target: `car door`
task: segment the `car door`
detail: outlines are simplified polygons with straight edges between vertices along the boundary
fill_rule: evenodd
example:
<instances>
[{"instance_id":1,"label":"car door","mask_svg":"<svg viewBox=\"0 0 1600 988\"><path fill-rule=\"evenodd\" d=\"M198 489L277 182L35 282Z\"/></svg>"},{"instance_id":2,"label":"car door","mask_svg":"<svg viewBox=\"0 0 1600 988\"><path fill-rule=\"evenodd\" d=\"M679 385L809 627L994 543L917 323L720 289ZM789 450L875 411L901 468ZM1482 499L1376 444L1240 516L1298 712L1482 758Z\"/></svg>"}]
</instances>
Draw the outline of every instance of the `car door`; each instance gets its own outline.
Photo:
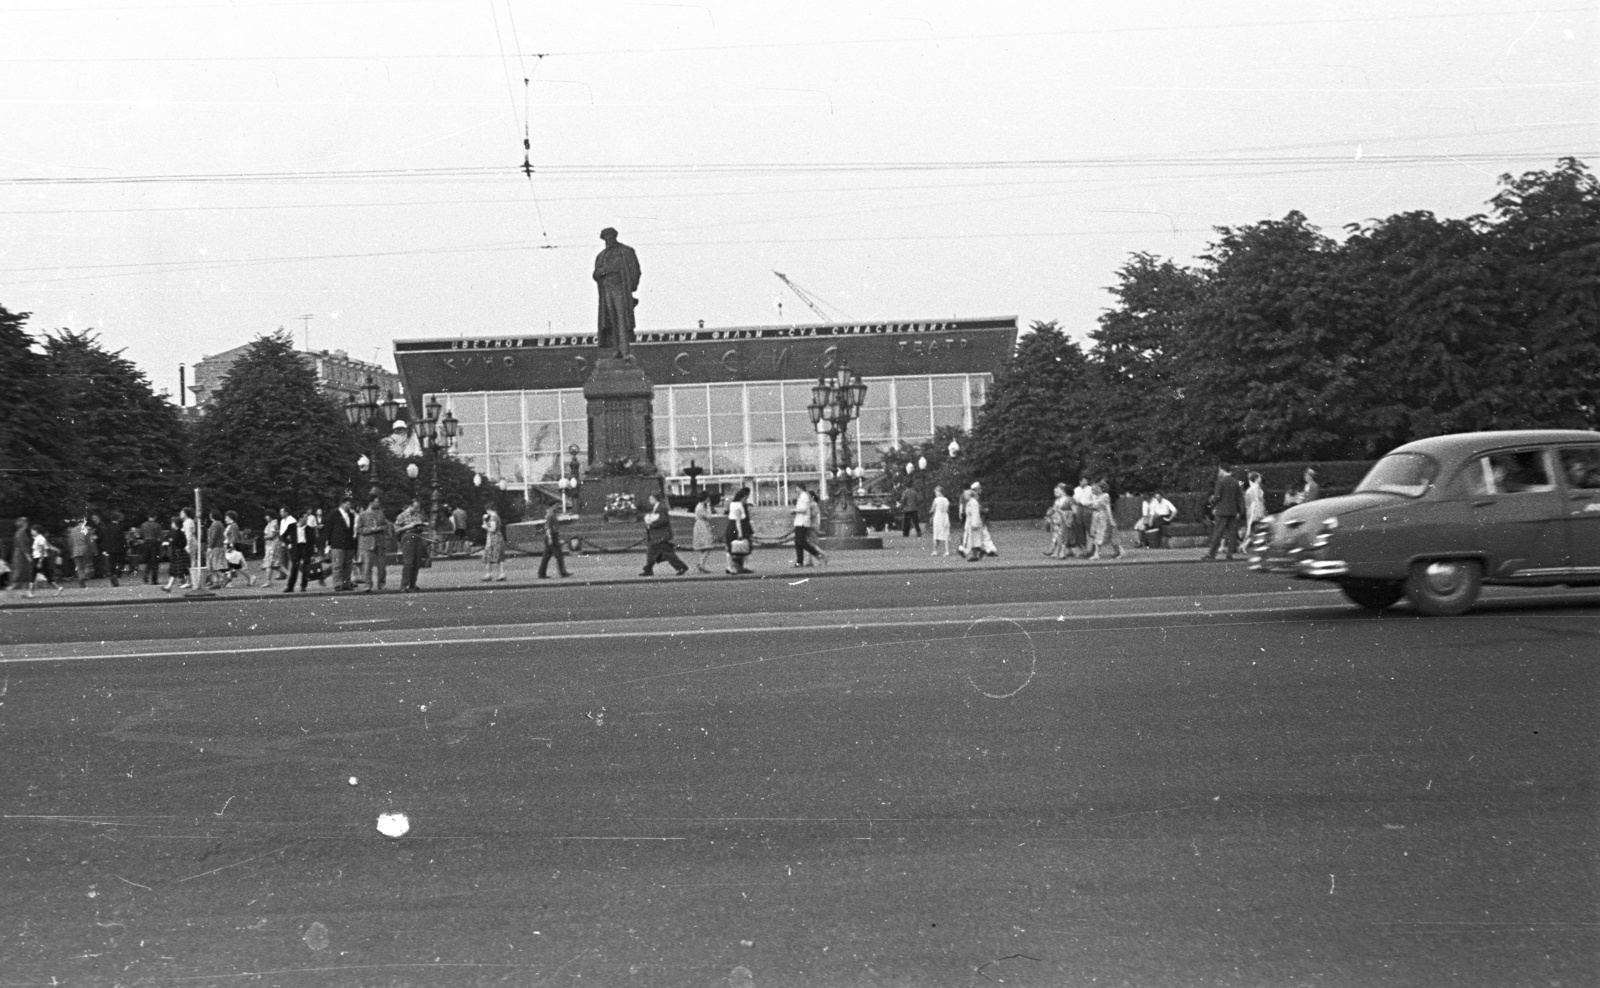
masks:
<instances>
[{"instance_id":1,"label":"car door","mask_svg":"<svg viewBox=\"0 0 1600 988\"><path fill-rule=\"evenodd\" d=\"M1486 578L1533 578L1562 575L1568 567L1565 492L1555 484L1550 464L1553 451L1539 448L1496 452L1478 458L1469 465L1469 499L1475 540L1485 559Z\"/></svg>"},{"instance_id":2,"label":"car door","mask_svg":"<svg viewBox=\"0 0 1600 988\"><path fill-rule=\"evenodd\" d=\"M1569 559L1574 575L1600 577L1600 445L1566 447L1559 451L1559 464L1565 484L1565 522Z\"/></svg>"}]
</instances>

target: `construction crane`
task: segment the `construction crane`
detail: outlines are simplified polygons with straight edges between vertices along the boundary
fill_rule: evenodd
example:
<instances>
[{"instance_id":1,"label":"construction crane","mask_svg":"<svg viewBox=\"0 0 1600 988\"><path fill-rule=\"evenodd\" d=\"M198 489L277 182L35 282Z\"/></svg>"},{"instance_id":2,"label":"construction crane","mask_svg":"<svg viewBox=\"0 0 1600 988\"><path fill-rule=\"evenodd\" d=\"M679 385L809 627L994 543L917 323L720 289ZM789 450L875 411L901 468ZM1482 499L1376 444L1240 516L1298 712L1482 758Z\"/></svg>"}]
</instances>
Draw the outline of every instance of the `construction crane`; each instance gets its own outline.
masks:
<instances>
[{"instance_id":1,"label":"construction crane","mask_svg":"<svg viewBox=\"0 0 1600 988\"><path fill-rule=\"evenodd\" d=\"M835 320L824 311L823 306L827 306L840 312L848 317L837 307L825 302L792 281L784 273L773 270L774 275L826 324L833 324ZM779 306L781 314L781 301Z\"/></svg>"}]
</instances>

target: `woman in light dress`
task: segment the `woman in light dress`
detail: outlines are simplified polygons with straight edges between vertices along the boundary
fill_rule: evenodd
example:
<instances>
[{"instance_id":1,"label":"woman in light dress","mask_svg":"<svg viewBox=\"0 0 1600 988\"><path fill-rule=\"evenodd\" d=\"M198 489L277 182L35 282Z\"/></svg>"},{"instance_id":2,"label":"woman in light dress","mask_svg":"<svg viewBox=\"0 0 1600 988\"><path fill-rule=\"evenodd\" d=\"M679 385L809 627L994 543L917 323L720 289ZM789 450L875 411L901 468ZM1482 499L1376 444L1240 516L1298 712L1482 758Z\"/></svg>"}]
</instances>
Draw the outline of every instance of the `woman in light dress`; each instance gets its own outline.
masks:
<instances>
[{"instance_id":1,"label":"woman in light dress","mask_svg":"<svg viewBox=\"0 0 1600 988\"><path fill-rule=\"evenodd\" d=\"M984 519L983 510L979 499L982 485L975 481L964 495L963 509L964 529L963 546L969 562L977 562L986 555L998 556L998 552Z\"/></svg>"},{"instance_id":2,"label":"woman in light dress","mask_svg":"<svg viewBox=\"0 0 1600 988\"><path fill-rule=\"evenodd\" d=\"M722 547L717 540L712 526L713 514L711 503L711 493L702 492L694 510L694 519L692 549L700 554L700 559L695 568L701 573L709 573L706 564L711 553Z\"/></svg>"},{"instance_id":3,"label":"woman in light dress","mask_svg":"<svg viewBox=\"0 0 1600 988\"><path fill-rule=\"evenodd\" d=\"M1244 492L1244 503L1245 511L1243 537L1240 544L1246 544L1257 523L1263 520L1267 514L1264 489L1262 485L1262 474L1252 470L1248 475L1249 482Z\"/></svg>"},{"instance_id":4,"label":"woman in light dress","mask_svg":"<svg viewBox=\"0 0 1600 988\"><path fill-rule=\"evenodd\" d=\"M1111 558L1120 558L1121 549L1117 539L1117 528L1112 509L1111 498L1103 481L1102 482L1092 485L1093 497L1090 531L1090 542L1092 547L1087 558L1105 558L1108 551Z\"/></svg>"},{"instance_id":5,"label":"woman in light dress","mask_svg":"<svg viewBox=\"0 0 1600 988\"><path fill-rule=\"evenodd\" d=\"M1046 519L1051 535L1051 547L1043 555L1058 559L1066 559L1071 557L1069 542L1069 531L1072 514L1072 501L1065 484L1057 484L1054 489L1054 499L1046 514Z\"/></svg>"},{"instance_id":6,"label":"woman in light dress","mask_svg":"<svg viewBox=\"0 0 1600 988\"><path fill-rule=\"evenodd\" d=\"M483 526L486 533L486 540L483 554L484 572L482 577L484 581L496 580L500 582L505 582L504 562L506 543L503 522L496 508L489 506L483 517Z\"/></svg>"},{"instance_id":7,"label":"woman in light dress","mask_svg":"<svg viewBox=\"0 0 1600 988\"><path fill-rule=\"evenodd\" d=\"M950 522L950 501L945 497L941 486L935 486L934 497L931 506L931 515L933 550L931 554L936 556L941 554L949 556Z\"/></svg>"}]
</instances>

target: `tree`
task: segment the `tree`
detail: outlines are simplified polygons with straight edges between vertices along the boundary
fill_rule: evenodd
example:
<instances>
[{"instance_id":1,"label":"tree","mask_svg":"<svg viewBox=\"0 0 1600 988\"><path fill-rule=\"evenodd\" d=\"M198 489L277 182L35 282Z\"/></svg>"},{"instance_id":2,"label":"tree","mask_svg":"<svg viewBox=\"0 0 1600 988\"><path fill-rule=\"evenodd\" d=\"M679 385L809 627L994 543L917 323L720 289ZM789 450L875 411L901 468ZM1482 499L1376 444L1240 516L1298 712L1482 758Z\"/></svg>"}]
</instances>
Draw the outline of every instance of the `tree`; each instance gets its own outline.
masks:
<instances>
[{"instance_id":1,"label":"tree","mask_svg":"<svg viewBox=\"0 0 1600 988\"><path fill-rule=\"evenodd\" d=\"M195 431L193 468L210 504L239 511L241 519L260 519L267 508L331 504L356 481L356 462L363 451L339 404L319 390L313 370L298 357L286 333L259 337L234 364L207 407Z\"/></svg>"},{"instance_id":2,"label":"tree","mask_svg":"<svg viewBox=\"0 0 1600 988\"><path fill-rule=\"evenodd\" d=\"M11 312L0 305L0 408L6 409L0 416L0 516L25 516L50 526L59 525L68 509L69 489L66 480L68 434L55 413L61 404L46 356L35 349L34 341L23 328L29 314ZM10 531L4 531L0 538L9 537Z\"/></svg>"},{"instance_id":3,"label":"tree","mask_svg":"<svg viewBox=\"0 0 1600 988\"><path fill-rule=\"evenodd\" d=\"M1206 452L1221 459L1339 458L1344 455L1362 354L1372 348L1361 323L1344 317L1360 303L1361 291L1340 277L1336 245L1294 210L1282 219L1240 228L1219 228L1220 238L1205 257L1207 288L1195 307L1183 361L1185 400L1191 403L1188 424Z\"/></svg>"},{"instance_id":4,"label":"tree","mask_svg":"<svg viewBox=\"0 0 1600 988\"><path fill-rule=\"evenodd\" d=\"M1085 463L1086 437L1094 410L1088 362L1080 346L1066 336L1055 322L1034 322L1029 333L1020 338L1017 351L996 378L984 408L975 421L970 444L969 470L991 487L1023 495L1048 492L1053 484L1072 477Z\"/></svg>"},{"instance_id":5,"label":"tree","mask_svg":"<svg viewBox=\"0 0 1600 988\"><path fill-rule=\"evenodd\" d=\"M1593 426L1600 421L1600 280L1600 183L1576 158L1563 158L1554 171L1529 171L1519 177L1501 176L1502 189L1491 201L1494 223L1489 246L1502 269L1505 298L1505 331L1515 344L1513 357L1503 368L1515 393L1514 417L1528 424Z\"/></svg>"},{"instance_id":6,"label":"tree","mask_svg":"<svg viewBox=\"0 0 1600 988\"><path fill-rule=\"evenodd\" d=\"M1128 491L1170 487L1205 459L1188 420L1192 403L1185 400L1184 383L1188 331L1195 307L1207 287L1200 272L1139 252L1118 271L1119 282L1109 289L1119 304L1101 316L1089 357L1098 378L1094 390L1098 411L1090 420L1089 445L1092 460L1105 466Z\"/></svg>"},{"instance_id":7,"label":"tree","mask_svg":"<svg viewBox=\"0 0 1600 988\"><path fill-rule=\"evenodd\" d=\"M62 473L68 488L69 515L99 509L119 509L131 515L183 502L188 437L177 409L154 393L146 376L118 352L106 351L94 333L63 329L46 337L45 353L59 401L56 419L70 438L66 447L68 465Z\"/></svg>"}]
</instances>

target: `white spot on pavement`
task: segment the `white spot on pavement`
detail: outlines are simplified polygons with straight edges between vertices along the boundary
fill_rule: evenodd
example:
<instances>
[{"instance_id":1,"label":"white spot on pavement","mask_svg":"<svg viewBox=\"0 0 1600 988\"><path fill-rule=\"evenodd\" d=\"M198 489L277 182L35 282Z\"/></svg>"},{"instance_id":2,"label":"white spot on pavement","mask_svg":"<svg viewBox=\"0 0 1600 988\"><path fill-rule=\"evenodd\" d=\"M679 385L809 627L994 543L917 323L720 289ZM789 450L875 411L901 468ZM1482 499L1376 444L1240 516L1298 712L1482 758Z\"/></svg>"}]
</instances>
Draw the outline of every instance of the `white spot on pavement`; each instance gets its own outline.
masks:
<instances>
[{"instance_id":1,"label":"white spot on pavement","mask_svg":"<svg viewBox=\"0 0 1600 988\"><path fill-rule=\"evenodd\" d=\"M321 951L327 949L329 945L329 932L326 926L317 920L310 924L302 938L308 948L314 951Z\"/></svg>"},{"instance_id":2,"label":"white spot on pavement","mask_svg":"<svg viewBox=\"0 0 1600 988\"><path fill-rule=\"evenodd\" d=\"M409 831L410 827L409 822L405 814L401 813L386 813L379 816L377 822L378 831L388 837L395 838L401 837Z\"/></svg>"}]
</instances>

